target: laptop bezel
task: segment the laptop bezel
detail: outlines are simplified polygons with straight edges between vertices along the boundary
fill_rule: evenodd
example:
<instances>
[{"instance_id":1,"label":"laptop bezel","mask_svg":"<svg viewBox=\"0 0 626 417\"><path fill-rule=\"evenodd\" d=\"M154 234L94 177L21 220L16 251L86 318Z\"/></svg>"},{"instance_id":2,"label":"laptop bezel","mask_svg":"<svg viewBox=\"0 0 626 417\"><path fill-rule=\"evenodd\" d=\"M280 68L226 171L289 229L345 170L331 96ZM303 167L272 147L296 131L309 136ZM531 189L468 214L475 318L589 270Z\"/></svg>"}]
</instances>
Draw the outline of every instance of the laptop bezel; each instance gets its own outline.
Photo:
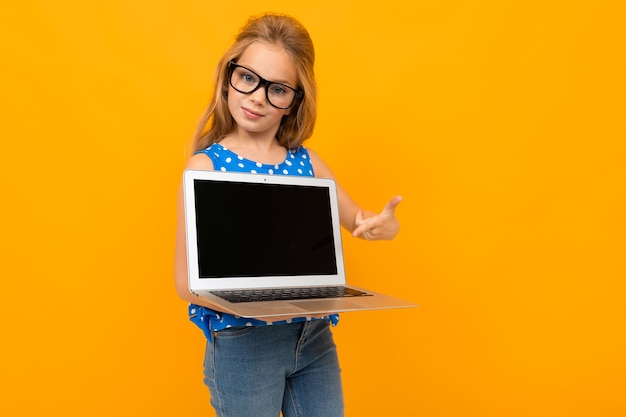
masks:
<instances>
[{"instance_id":1,"label":"laptop bezel","mask_svg":"<svg viewBox=\"0 0 626 417\"><path fill-rule=\"evenodd\" d=\"M198 170L184 170L183 177L183 185L186 234L189 288L191 292L230 289L242 289L319 286L345 285L345 274L336 185L332 179L324 178L259 174ZM337 274L323 275L271 276L247 277L199 278L196 220L195 190L194 185L196 180L207 181L215 180L220 181L286 185L298 185L328 188L329 194Z\"/></svg>"}]
</instances>

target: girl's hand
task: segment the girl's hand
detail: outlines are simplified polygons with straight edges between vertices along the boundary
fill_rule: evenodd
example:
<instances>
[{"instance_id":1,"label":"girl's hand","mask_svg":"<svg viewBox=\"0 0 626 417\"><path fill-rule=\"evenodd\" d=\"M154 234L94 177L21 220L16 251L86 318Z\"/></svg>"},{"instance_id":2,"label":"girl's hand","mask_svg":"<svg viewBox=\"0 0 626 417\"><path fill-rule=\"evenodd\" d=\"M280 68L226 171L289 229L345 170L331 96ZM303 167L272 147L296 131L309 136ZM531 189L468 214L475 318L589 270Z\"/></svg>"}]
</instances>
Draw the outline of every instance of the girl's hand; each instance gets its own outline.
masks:
<instances>
[{"instance_id":1,"label":"girl's hand","mask_svg":"<svg viewBox=\"0 0 626 417\"><path fill-rule=\"evenodd\" d=\"M390 202L386 205L380 214L366 217L366 213L362 210L358 210L355 221L355 228L352 233L354 237L360 237L366 240L392 240L399 231L399 222L395 215L395 209L402 199L401 195L392 198Z\"/></svg>"}]
</instances>

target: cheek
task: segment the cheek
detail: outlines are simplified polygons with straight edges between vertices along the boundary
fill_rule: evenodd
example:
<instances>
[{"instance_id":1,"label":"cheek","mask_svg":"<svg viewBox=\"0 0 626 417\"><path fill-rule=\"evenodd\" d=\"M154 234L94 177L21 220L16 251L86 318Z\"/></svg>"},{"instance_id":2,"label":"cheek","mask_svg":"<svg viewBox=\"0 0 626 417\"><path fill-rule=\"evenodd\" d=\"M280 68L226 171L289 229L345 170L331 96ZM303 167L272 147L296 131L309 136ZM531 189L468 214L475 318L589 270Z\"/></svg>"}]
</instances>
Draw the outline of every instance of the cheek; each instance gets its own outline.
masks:
<instances>
[{"instance_id":1,"label":"cheek","mask_svg":"<svg viewBox=\"0 0 626 417\"><path fill-rule=\"evenodd\" d=\"M290 113L290 110L283 110L275 109L278 110L276 114L277 116L281 121L282 122L286 120Z\"/></svg>"},{"instance_id":2,"label":"cheek","mask_svg":"<svg viewBox=\"0 0 626 417\"><path fill-rule=\"evenodd\" d=\"M233 110L237 107L237 93L235 90L234 92L232 88L229 88L225 93L228 106L228 107L232 114Z\"/></svg>"}]
</instances>

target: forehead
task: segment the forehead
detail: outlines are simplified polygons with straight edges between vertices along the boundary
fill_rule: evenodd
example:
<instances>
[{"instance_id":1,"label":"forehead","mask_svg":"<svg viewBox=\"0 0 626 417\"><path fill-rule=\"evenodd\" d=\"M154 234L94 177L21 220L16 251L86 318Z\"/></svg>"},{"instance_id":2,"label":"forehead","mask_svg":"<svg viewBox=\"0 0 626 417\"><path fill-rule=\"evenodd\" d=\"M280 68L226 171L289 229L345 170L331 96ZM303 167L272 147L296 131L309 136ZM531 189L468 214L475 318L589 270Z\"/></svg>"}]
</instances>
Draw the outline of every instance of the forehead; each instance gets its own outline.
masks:
<instances>
[{"instance_id":1,"label":"forehead","mask_svg":"<svg viewBox=\"0 0 626 417\"><path fill-rule=\"evenodd\" d=\"M247 67L258 73L262 77L271 81L280 82L291 85L297 85L298 76L296 68L288 54L282 46L263 42L255 42L246 48L244 52L236 63Z\"/></svg>"}]
</instances>

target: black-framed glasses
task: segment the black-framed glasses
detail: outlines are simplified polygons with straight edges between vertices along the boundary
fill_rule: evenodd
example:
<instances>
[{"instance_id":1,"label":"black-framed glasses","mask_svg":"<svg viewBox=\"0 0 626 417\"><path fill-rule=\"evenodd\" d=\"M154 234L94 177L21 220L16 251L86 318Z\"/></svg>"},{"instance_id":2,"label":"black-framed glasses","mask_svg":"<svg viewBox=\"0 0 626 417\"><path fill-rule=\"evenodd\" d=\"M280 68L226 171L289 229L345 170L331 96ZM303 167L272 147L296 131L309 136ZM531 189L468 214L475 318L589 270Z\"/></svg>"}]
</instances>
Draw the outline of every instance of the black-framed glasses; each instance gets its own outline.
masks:
<instances>
[{"instance_id":1,"label":"black-framed glasses","mask_svg":"<svg viewBox=\"0 0 626 417\"><path fill-rule=\"evenodd\" d=\"M268 81L260 76L252 70L244 66L238 64L233 61L229 61L230 77L230 85L237 91L244 94L250 94L261 87L265 87L266 96L268 103L274 107L282 110L289 109L293 104L295 99L303 95L303 91L295 89L283 83Z\"/></svg>"}]
</instances>

